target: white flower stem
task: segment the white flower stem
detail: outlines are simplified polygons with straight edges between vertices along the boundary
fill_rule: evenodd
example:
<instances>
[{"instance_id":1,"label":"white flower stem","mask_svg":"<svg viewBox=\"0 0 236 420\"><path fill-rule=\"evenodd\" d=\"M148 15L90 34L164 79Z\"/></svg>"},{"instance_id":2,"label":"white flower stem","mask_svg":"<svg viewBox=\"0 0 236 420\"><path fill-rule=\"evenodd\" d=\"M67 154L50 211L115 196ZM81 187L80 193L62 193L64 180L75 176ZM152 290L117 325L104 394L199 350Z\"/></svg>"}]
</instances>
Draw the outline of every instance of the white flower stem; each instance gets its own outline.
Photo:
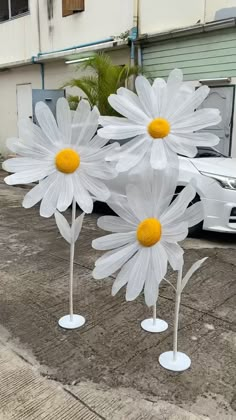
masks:
<instances>
[{"instance_id":1,"label":"white flower stem","mask_svg":"<svg viewBox=\"0 0 236 420\"><path fill-rule=\"evenodd\" d=\"M182 272L182 267L178 272L177 284L176 291L175 309L174 328L173 347L173 358L175 362L177 358L177 351L178 337L178 333L179 313L181 296L181 292Z\"/></svg>"},{"instance_id":2,"label":"white flower stem","mask_svg":"<svg viewBox=\"0 0 236 420\"><path fill-rule=\"evenodd\" d=\"M70 320L72 323L73 319L73 279L74 259L74 251L75 245L74 241L72 241L70 247L70 270L69 289L69 306ZM75 223L76 213L76 203L75 199L73 199L72 206L72 218L71 227L73 230L74 221Z\"/></svg>"},{"instance_id":3,"label":"white flower stem","mask_svg":"<svg viewBox=\"0 0 236 420\"><path fill-rule=\"evenodd\" d=\"M153 307L153 325L156 325L156 303Z\"/></svg>"}]
</instances>

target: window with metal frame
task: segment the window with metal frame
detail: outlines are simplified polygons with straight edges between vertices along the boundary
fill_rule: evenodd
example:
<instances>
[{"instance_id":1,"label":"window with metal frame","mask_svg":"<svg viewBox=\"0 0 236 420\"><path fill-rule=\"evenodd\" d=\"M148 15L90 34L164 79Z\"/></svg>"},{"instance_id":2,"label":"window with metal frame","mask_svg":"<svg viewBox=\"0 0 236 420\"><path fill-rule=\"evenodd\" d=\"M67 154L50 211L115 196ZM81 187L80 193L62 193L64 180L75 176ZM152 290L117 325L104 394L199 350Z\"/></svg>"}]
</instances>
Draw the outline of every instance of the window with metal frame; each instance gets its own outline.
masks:
<instances>
[{"instance_id":1,"label":"window with metal frame","mask_svg":"<svg viewBox=\"0 0 236 420\"><path fill-rule=\"evenodd\" d=\"M0 22L6 21L12 18L14 18L23 14L29 11L29 4L28 0L1 0L0 3Z\"/></svg>"}]
</instances>

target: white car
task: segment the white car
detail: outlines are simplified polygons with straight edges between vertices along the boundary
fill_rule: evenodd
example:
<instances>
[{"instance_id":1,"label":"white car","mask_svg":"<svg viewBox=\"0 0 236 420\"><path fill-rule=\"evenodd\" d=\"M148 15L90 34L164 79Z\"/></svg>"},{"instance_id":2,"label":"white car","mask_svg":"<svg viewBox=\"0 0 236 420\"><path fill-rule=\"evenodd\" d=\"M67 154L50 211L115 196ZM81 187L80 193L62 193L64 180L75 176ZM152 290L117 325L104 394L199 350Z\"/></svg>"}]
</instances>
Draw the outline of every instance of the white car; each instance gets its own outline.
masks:
<instances>
[{"instance_id":1,"label":"white car","mask_svg":"<svg viewBox=\"0 0 236 420\"><path fill-rule=\"evenodd\" d=\"M197 192L194 202L201 200L204 208L204 222L190 229L190 233L194 234L198 233L201 229L212 231L221 232L236 233L236 158L226 157L219 152L210 148L198 149L198 155L194 158L188 158L179 156L180 164L179 178L177 190L177 193L193 179ZM121 194L125 194L125 186L127 183L127 173L121 173L118 177L108 183L110 188L114 191Z\"/></svg>"}]
</instances>

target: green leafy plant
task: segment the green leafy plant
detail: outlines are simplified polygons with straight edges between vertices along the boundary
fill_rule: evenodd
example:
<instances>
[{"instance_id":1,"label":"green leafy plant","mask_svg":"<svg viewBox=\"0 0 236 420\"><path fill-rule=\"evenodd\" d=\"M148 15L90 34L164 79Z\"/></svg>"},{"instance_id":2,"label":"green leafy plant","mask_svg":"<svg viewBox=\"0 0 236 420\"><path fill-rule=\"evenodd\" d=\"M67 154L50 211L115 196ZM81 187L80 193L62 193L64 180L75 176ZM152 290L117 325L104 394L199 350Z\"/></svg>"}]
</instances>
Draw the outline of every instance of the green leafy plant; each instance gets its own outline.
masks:
<instances>
[{"instance_id":1,"label":"green leafy plant","mask_svg":"<svg viewBox=\"0 0 236 420\"><path fill-rule=\"evenodd\" d=\"M131 67L127 65L119 66L113 64L111 58L107 54L101 53L96 55L79 66L79 70L89 70L91 74L83 76L79 79L75 78L67 82L64 86L76 87L81 89L85 94L91 106L96 105L102 115L117 115L116 111L112 109L108 102L109 95L116 92L118 88L126 86L131 76L139 75L142 72L140 67L136 66ZM81 98L73 95L68 97L71 109L75 109L76 106Z\"/></svg>"}]
</instances>

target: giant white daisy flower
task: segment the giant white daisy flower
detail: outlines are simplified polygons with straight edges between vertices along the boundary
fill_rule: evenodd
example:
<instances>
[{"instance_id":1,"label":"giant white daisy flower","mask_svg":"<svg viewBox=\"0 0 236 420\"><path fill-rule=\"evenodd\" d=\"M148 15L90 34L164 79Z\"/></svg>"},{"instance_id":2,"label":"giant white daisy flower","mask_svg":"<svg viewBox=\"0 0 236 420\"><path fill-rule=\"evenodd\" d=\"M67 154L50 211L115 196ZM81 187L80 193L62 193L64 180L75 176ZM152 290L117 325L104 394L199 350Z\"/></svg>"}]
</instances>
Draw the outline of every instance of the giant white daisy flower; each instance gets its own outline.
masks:
<instances>
[{"instance_id":1,"label":"giant white daisy flower","mask_svg":"<svg viewBox=\"0 0 236 420\"><path fill-rule=\"evenodd\" d=\"M168 261L174 270L179 270L183 264L183 251L177 242L182 240L188 235L188 227L192 226L201 221L203 217L201 203L194 204L188 208L189 203L194 197L196 192L191 185L186 186L175 200L170 204L175 192L177 169L168 173L164 171L152 171L152 180L147 179L144 185L139 178L138 184L127 185L127 196L112 197L107 204L120 216L104 216L98 219L98 226L103 229L114 233L97 239L91 243L94 248L100 250L110 250L96 261L93 275L95 279L101 279L107 277L120 270L113 285L112 294L114 295L127 283L126 300L134 300L140 293L144 287L145 300L148 306L155 305L158 296L159 284L166 274Z\"/></svg>"},{"instance_id":2,"label":"giant white daisy flower","mask_svg":"<svg viewBox=\"0 0 236 420\"><path fill-rule=\"evenodd\" d=\"M108 100L111 106L120 114L125 117L100 117L99 122L104 127L99 130L99 134L108 139L124 140L134 138L120 148L120 153L113 158L118 160L117 168L120 172L128 170L138 164L144 156L148 155L152 168L157 169L164 168L170 159L173 152L190 157L196 156L197 150L196 146L214 146L219 142L219 138L213 134L198 131L217 124L222 120L218 109L204 109L196 110L208 95L210 89L205 85L196 90L186 87L183 83L183 75L181 70L175 69L170 74L166 83L163 79L156 78L152 86L144 76L137 76L135 84L137 94L125 88L118 89L117 94L111 94Z\"/></svg>"},{"instance_id":3,"label":"giant white daisy flower","mask_svg":"<svg viewBox=\"0 0 236 420\"><path fill-rule=\"evenodd\" d=\"M37 103L35 111L39 127L29 120L23 121L20 126L20 130L23 141L17 138L7 140L7 147L19 156L5 161L3 167L6 171L15 173L5 178L5 182L10 185L30 183L40 181L33 189L26 194L23 203L24 208L31 207L41 200L40 214L45 217L49 217L57 210L62 211L66 210L74 198L84 212L89 213L93 210L93 198L102 201L106 200L110 194L109 190L101 180L110 179L116 176L116 171L111 164L105 161L107 155L114 145L104 147L107 141L96 135L99 113L96 107L91 110L87 101L80 102L72 120L68 103L65 98L60 98L57 103L56 113L57 117L57 123L49 108L42 102Z\"/></svg>"}]
</instances>

